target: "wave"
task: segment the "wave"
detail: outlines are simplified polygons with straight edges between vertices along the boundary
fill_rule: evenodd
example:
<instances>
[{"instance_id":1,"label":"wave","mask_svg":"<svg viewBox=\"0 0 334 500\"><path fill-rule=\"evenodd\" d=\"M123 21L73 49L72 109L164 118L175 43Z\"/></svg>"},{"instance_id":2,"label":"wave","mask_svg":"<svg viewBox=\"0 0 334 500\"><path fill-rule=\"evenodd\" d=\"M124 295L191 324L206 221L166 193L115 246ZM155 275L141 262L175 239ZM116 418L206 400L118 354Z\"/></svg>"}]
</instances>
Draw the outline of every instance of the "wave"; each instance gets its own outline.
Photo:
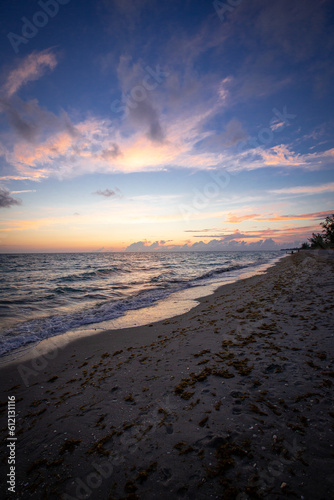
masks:
<instances>
[{"instance_id":1,"label":"wave","mask_svg":"<svg viewBox=\"0 0 334 500\"><path fill-rule=\"evenodd\" d=\"M203 253L195 258L193 254L175 263L171 261L165 262L166 256L160 261L160 268L156 263L157 258L154 254L154 266L144 261L117 262L118 266L108 264L104 268L102 261L91 267L86 265L75 269L73 274L65 274L70 268L61 269L60 264L56 266L48 282L42 283L40 277L40 264L36 271L38 275L32 285L33 295L27 287L16 292L14 286L11 290L10 300L7 292L0 304L3 308L3 315L11 313L17 325L1 332L0 342L0 357L14 350L86 325L96 324L123 316L127 311L148 307L165 298L174 292L192 287L203 286L212 283L224 282L226 273L232 272L236 274L246 268L257 268L273 259L273 255L252 256L228 258L218 256L213 264ZM59 306L66 306L71 303L72 312L60 313ZM34 308L30 315L30 319L22 317L27 308ZM133 276L123 275L132 271ZM39 317L35 314L37 305ZM30 276L31 268L27 265ZM148 268L150 274L145 274Z\"/></svg>"},{"instance_id":2,"label":"wave","mask_svg":"<svg viewBox=\"0 0 334 500\"><path fill-rule=\"evenodd\" d=\"M153 283L170 283L172 282L177 283L181 283L186 281L187 280L178 279L174 277L178 274L172 271L171 271L167 273L163 273L150 279L150 282Z\"/></svg>"},{"instance_id":3,"label":"wave","mask_svg":"<svg viewBox=\"0 0 334 500\"><path fill-rule=\"evenodd\" d=\"M94 324L118 318L128 311L152 306L158 301L170 295L162 290L155 289L148 291L142 292L136 296L125 299L102 304L93 308L71 314L63 315L57 315L31 320L17 325L16 327L3 332L2 342L0 346L0 356L4 356L15 349L21 348L31 343L35 343L54 336L60 335L72 329L87 325Z\"/></svg>"},{"instance_id":4,"label":"wave","mask_svg":"<svg viewBox=\"0 0 334 500\"><path fill-rule=\"evenodd\" d=\"M82 290L77 288L62 286L64 287L58 287L54 289L54 293L58 294L75 293L82 293Z\"/></svg>"},{"instance_id":5,"label":"wave","mask_svg":"<svg viewBox=\"0 0 334 500\"><path fill-rule=\"evenodd\" d=\"M254 266L254 264L247 264L245 265L239 265L229 267L219 268L212 271L210 271L194 279L195 282L202 280L203 280L228 272L241 270L251 266Z\"/></svg>"},{"instance_id":6,"label":"wave","mask_svg":"<svg viewBox=\"0 0 334 500\"><path fill-rule=\"evenodd\" d=\"M174 279L166 283L166 274L161 274L150 282L155 283L155 287L151 289L143 291L136 295L131 297L97 304L93 308L89 308L82 311L65 315L57 315L31 320L20 324L4 333L3 341L0 347L0 358L15 349L21 348L31 343L39 342L47 338L63 334L68 331L79 327L115 319L123 315L128 311L149 307L168 296L173 292L200 285L199 281L218 275L231 270L240 269L248 266L233 266L235 267L217 269L190 280L180 280ZM106 297L99 294L86 294L86 299L105 299Z\"/></svg>"},{"instance_id":7,"label":"wave","mask_svg":"<svg viewBox=\"0 0 334 500\"><path fill-rule=\"evenodd\" d=\"M94 271L86 272L79 274L72 274L59 278L54 279L57 283L66 282L85 281L97 278L106 277L110 276L112 274L120 272L130 272L132 271L115 266L107 269L98 269Z\"/></svg>"}]
</instances>

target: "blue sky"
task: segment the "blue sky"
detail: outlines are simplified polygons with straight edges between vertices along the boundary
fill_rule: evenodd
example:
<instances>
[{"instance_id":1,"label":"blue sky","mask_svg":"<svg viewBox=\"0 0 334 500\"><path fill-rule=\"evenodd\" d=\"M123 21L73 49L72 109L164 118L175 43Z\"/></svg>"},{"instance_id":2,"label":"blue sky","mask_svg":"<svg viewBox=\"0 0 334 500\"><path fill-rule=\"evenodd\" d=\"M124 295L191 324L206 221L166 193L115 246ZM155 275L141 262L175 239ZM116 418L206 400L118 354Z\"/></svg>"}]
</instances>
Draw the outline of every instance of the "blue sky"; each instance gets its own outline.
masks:
<instances>
[{"instance_id":1,"label":"blue sky","mask_svg":"<svg viewBox=\"0 0 334 500\"><path fill-rule=\"evenodd\" d=\"M57 0L23 1L3 2L1 9L0 104L0 252L48 251L143 250L228 250L275 249L298 244L320 229L319 223L334 211L333 76L333 3L329 0L282 0L176 1L160 2L153 0Z\"/></svg>"}]
</instances>

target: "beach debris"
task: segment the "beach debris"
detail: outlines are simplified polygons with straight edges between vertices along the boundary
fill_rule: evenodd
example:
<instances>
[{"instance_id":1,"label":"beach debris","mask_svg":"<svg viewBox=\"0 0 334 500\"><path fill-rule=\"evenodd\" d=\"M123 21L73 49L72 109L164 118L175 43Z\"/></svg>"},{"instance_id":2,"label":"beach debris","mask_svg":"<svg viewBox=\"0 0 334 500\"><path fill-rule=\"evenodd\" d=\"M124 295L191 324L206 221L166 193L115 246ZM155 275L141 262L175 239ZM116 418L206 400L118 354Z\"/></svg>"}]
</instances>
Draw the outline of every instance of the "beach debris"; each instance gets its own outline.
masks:
<instances>
[{"instance_id":1,"label":"beach debris","mask_svg":"<svg viewBox=\"0 0 334 500\"><path fill-rule=\"evenodd\" d=\"M235 377L235 375L227 370L223 369L213 370L212 374L219 377L228 379L231 378Z\"/></svg>"},{"instance_id":2,"label":"beach debris","mask_svg":"<svg viewBox=\"0 0 334 500\"><path fill-rule=\"evenodd\" d=\"M108 434L93 444L89 450L86 452L89 454L98 453L105 456L109 456L110 455L110 451L105 449L103 445L112 439L113 435L116 434L118 435L118 432L114 430L109 434Z\"/></svg>"},{"instance_id":3,"label":"beach debris","mask_svg":"<svg viewBox=\"0 0 334 500\"><path fill-rule=\"evenodd\" d=\"M127 402L134 403L135 405L135 401L132 395L132 393L128 394L130 395L124 397L124 400Z\"/></svg>"},{"instance_id":4,"label":"beach debris","mask_svg":"<svg viewBox=\"0 0 334 500\"><path fill-rule=\"evenodd\" d=\"M204 427L207 422L209 417L207 416L205 417L200 421L198 425L201 427Z\"/></svg>"},{"instance_id":5,"label":"beach debris","mask_svg":"<svg viewBox=\"0 0 334 500\"><path fill-rule=\"evenodd\" d=\"M254 367L254 365L248 366L248 362L249 360L250 359L246 358L242 360L232 360L226 363L230 366L233 366L237 371L239 374L244 376L249 375Z\"/></svg>"},{"instance_id":6,"label":"beach debris","mask_svg":"<svg viewBox=\"0 0 334 500\"><path fill-rule=\"evenodd\" d=\"M220 400L216 402L215 406L214 406L216 411L219 411L222 404L223 404L221 400Z\"/></svg>"},{"instance_id":7,"label":"beach debris","mask_svg":"<svg viewBox=\"0 0 334 500\"><path fill-rule=\"evenodd\" d=\"M124 351L122 350L118 350L114 352L113 355L114 356L115 356L122 353Z\"/></svg>"},{"instance_id":8,"label":"beach debris","mask_svg":"<svg viewBox=\"0 0 334 500\"><path fill-rule=\"evenodd\" d=\"M173 448L178 450L179 451L179 455L183 455L189 453L193 451L195 451L193 447L189 445L184 441L180 441L173 446Z\"/></svg>"},{"instance_id":9,"label":"beach debris","mask_svg":"<svg viewBox=\"0 0 334 500\"><path fill-rule=\"evenodd\" d=\"M134 483L133 481L128 481L125 485L124 489L126 493L135 493L135 492L138 488Z\"/></svg>"},{"instance_id":10,"label":"beach debris","mask_svg":"<svg viewBox=\"0 0 334 500\"><path fill-rule=\"evenodd\" d=\"M258 406L253 403L251 403L250 406L250 410L255 413L260 414L258 415L268 416L268 414L261 410Z\"/></svg>"},{"instance_id":11,"label":"beach debris","mask_svg":"<svg viewBox=\"0 0 334 500\"><path fill-rule=\"evenodd\" d=\"M157 462L153 462L147 467L149 468L140 471L135 479L135 481L139 482L141 484L148 479L149 474L150 474L156 471L157 469L158 464Z\"/></svg>"},{"instance_id":12,"label":"beach debris","mask_svg":"<svg viewBox=\"0 0 334 500\"><path fill-rule=\"evenodd\" d=\"M192 355L196 358L205 355L203 354L207 354L211 352L209 349L205 349L207 350L203 350L200 352Z\"/></svg>"}]
</instances>

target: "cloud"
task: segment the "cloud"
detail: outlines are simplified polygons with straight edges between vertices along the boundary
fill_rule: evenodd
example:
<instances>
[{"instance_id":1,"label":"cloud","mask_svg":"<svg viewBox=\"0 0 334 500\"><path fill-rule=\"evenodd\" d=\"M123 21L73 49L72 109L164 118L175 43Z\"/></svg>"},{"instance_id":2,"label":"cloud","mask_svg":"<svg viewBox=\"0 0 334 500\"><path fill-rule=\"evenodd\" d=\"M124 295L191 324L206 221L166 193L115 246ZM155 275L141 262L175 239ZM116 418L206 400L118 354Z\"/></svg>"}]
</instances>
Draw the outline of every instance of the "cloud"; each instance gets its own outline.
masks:
<instances>
[{"instance_id":1,"label":"cloud","mask_svg":"<svg viewBox=\"0 0 334 500\"><path fill-rule=\"evenodd\" d=\"M247 133L244 129L240 121L234 118L227 123L227 124L224 132L209 135L201 142L199 147L202 151L207 150L221 152L223 146L227 148L235 146L242 141L246 141L249 137Z\"/></svg>"},{"instance_id":2,"label":"cloud","mask_svg":"<svg viewBox=\"0 0 334 500\"><path fill-rule=\"evenodd\" d=\"M258 100L274 94L288 86L294 86L296 81L303 82L313 80L313 84L323 98L324 89L332 79L333 69L331 62L331 57L333 42L333 32L329 19L329 2L325 0L318 3L315 10L313 0L281 0L277 2L269 2L265 0L254 0L250 2L238 2L238 5L224 23L224 29L228 38L228 47L232 46L232 42L238 41L238 47L244 51L245 57L236 58L233 75L233 82L230 82L228 101L229 106L239 103L247 104L252 100ZM305 63L307 60L309 70L301 77L298 73L298 63ZM272 125L277 131L280 127L278 123Z\"/></svg>"},{"instance_id":3,"label":"cloud","mask_svg":"<svg viewBox=\"0 0 334 500\"><path fill-rule=\"evenodd\" d=\"M277 214L271 217L267 215L263 214L238 215L228 214L224 221L228 223L240 223L248 220L261 221L277 221L307 219L313 219L320 220L332 214L334 210L330 211L327 211L294 215L279 215Z\"/></svg>"},{"instance_id":4,"label":"cloud","mask_svg":"<svg viewBox=\"0 0 334 500\"><path fill-rule=\"evenodd\" d=\"M152 243L145 241L134 242L125 249L126 252L139 252L162 251L184 252L195 251L250 251L278 251L282 248L287 247L299 247L303 240L297 240L285 241L278 243L269 237L251 242L239 241L233 238L225 240L221 239L214 239L207 242L202 241L191 244L188 242L183 245L172 245L166 246L156 241Z\"/></svg>"},{"instance_id":5,"label":"cloud","mask_svg":"<svg viewBox=\"0 0 334 500\"><path fill-rule=\"evenodd\" d=\"M235 245L235 243L244 245L244 249L251 249L256 244L259 250L258 244L259 239L263 241L270 239L275 240L276 246L283 248L294 242L294 246L298 246L296 242L301 242L306 240L310 236L312 232L319 232L319 223L311 225L303 226L299 227L286 225L274 228L256 229L241 231L237 229L232 232L223 230L214 234L202 234L198 230L198 234L193 236L195 238L203 238L204 242L199 242L194 244L202 243L205 245L209 244L217 249L218 246ZM333 212L323 212L316 214L306 214L299 216L300 219L323 220L329 214ZM285 216L286 218L276 220L285 221L293 220L295 216ZM215 238L215 240L206 241L209 238ZM262 219L273 221L276 219Z\"/></svg>"},{"instance_id":6,"label":"cloud","mask_svg":"<svg viewBox=\"0 0 334 500\"><path fill-rule=\"evenodd\" d=\"M261 216L258 214L253 214L237 216L237 215L228 214L224 221L230 223L238 223L243 222L247 220L258 220L257 217Z\"/></svg>"},{"instance_id":7,"label":"cloud","mask_svg":"<svg viewBox=\"0 0 334 500\"><path fill-rule=\"evenodd\" d=\"M253 170L268 167L289 169L294 168L313 170L328 168L334 163L333 149L319 153L300 154L293 151L288 146L282 145L267 149L255 148L240 153L217 146L210 147L209 137L213 137L213 145L216 138L214 132L202 132L202 124L214 114L214 106L202 113L190 115L186 113L172 117L168 123L164 141L160 133L161 129L152 127L149 135L140 129L130 133L126 125L116 129L109 119L89 118L73 125L74 133L66 123L67 118L64 114L59 118L42 111L30 119L37 127L34 140L30 141L14 138L12 146L8 143L2 152L8 165L15 168L14 172L3 176L2 179L24 179L39 180L50 177L69 178L87 174L121 172L125 173L169 170L177 168L204 170L221 170L223 165L226 172L237 172ZM241 131L236 122L232 122L224 139L235 142L241 137ZM198 146L208 141L209 148ZM41 121L37 120L37 116L41 116Z\"/></svg>"},{"instance_id":8,"label":"cloud","mask_svg":"<svg viewBox=\"0 0 334 500\"><path fill-rule=\"evenodd\" d=\"M217 75L204 76L204 81L195 79L192 65L196 59L194 54L187 68L182 69L181 77L173 72L166 82L141 102L134 102L125 120L96 117L92 115L74 123L66 113L62 112L58 116L40 106L37 100L25 102L15 95L6 100L2 99L2 105L12 129L12 133L5 136L5 146L0 146L7 163L2 179L29 179L37 181L52 177L61 179L90 174L99 173L159 171L180 168L204 170L224 169L233 172L270 167L297 168L309 170L328 168L334 163L334 149L320 153L301 154L292 150L292 146L282 144L267 148L252 148L246 144L247 150L243 152L228 150L248 137L241 123L236 119L228 120L224 133L217 134L210 126L224 109L224 104L217 101L217 81L225 81L226 88L234 84L234 79L224 78L217 79ZM119 65L118 74L121 90L127 93L143 76L143 62L132 63L131 58L123 56ZM216 32L211 37L208 30L203 28L206 39L205 44L206 50L217 46L219 38ZM42 71L36 70L33 74L43 75ZM196 39L196 46L200 46L200 39ZM186 37L188 46L192 37ZM17 78L17 86L12 88L20 88ZM150 101L158 99L158 104ZM44 68L41 58L40 67Z\"/></svg>"},{"instance_id":9,"label":"cloud","mask_svg":"<svg viewBox=\"0 0 334 500\"><path fill-rule=\"evenodd\" d=\"M41 138L37 141L28 143L24 141L14 140L13 151L6 151L6 159L9 164L15 166L19 175L11 176L5 178L15 177L28 178L32 180L38 180L49 177L56 176L60 178L75 176L96 171L104 172L109 162L120 156L118 146L114 144L110 150L111 134L109 121L88 120L79 123L74 127L75 133L68 127L66 114L63 119L56 122L45 138ZM39 126L46 126L47 117ZM77 161L81 162L79 166Z\"/></svg>"},{"instance_id":10,"label":"cloud","mask_svg":"<svg viewBox=\"0 0 334 500\"><path fill-rule=\"evenodd\" d=\"M223 136L224 140L224 144L229 147L237 144L241 141L247 139L248 135L247 134L243 128L241 123L237 120L233 119L227 124L225 132Z\"/></svg>"},{"instance_id":11,"label":"cloud","mask_svg":"<svg viewBox=\"0 0 334 500\"><path fill-rule=\"evenodd\" d=\"M152 242L145 240L133 243L126 248L126 251L140 252L151 251L257 251L261 250L266 251L277 251L282 248L293 247L299 247L303 241L307 240L311 233L319 229L318 225L310 225L302 227L284 226L276 229L266 228L268 229L251 230L242 232L238 229L228 234L225 233L213 235L208 234L204 235L199 234L194 238L203 238L204 240L192 242L188 241L184 245L172 244L166 245L164 240ZM316 214L305 214L317 219ZM190 232L189 230L184 232Z\"/></svg>"},{"instance_id":12,"label":"cloud","mask_svg":"<svg viewBox=\"0 0 334 500\"><path fill-rule=\"evenodd\" d=\"M282 248L282 244L276 242L271 238L262 239L248 243L242 240L240 241L233 239L225 240L227 241L214 239L206 243L202 241L194 244L190 247L191 250L202 251L278 251ZM287 247L290 243L286 243Z\"/></svg>"},{"instance_id":13,"label":"cloud","mask_svg":"<svg viewBox=\"0 0 334 500\"><path fill-rule=\"evenodd\" d=\"M153 106L148 100L136 103L135 108L130 108L129 113L130 118L133 123L137 125L145 125L147 130L147 137L153 141L159 142L163 142L165 135L162 128L157 110Z\"/></svg>"},{"instance_id":14,"label":"cloud","mask_svg":"<svg viewBox=\"0 0 334 500\"><path fill-rule=\"evenodd\" d=\"M265 167L300 168L307 170L317 170L327 168L331 166L334 159L334 148L321 152L301 154L291 150L291 146L281 144L267 149L260 147L249 149L237 156L238 162L238 170L252 170Z\"/></svg>"},{"instance_id":15,"label":"cloud","mask_svg":"<svg viewBox=\"0 0 334 500\"><path fill-rule=\"evenodd\" d=\"M14 140L12 152L8 146L4 153L8 164L16 167L16 172L7 178L30 178L34 180L55 176L60 178L78 176L86 173L105 172L134 172L166 169L166 165L191 167L210 165L218 161L212 154L195 156L192 150L191 136L198 138L197 132L190 132L186 142L181 139L179 128L182 127L185 133L197 123L193 116L192 122L179 121L170 125L169 141L164 143L153 141L138 131L131 135L125 135L121 133L122 129L116 131L109 120L90 118L75 125L76 135L70 134L65 125L54 128L54 132L50 131L47 137L28 143L24 141ZM162 139L159 128L155 128L153 123L150 132L151 138ZM114 145L111 149L110 144Z\"/></svg>"},{"instance_id":16,"label":"cloud","mask_svg":"<svg viewBox=\"0 0 334 500\"><path fill-rule=\"evenodd\" d=\"M27 142L35 143L39 143L44 140L47 136L55 134L63 130L74 137L77 133L77 131L65 112L61 112L59 117L39 105L37 99L33 99L26 102L16 95L19 90L27 83L39 79L44 75L46 70L52 70L56 67L57 63L56 55L49 49L41 52L34 52L19 62L16 68L10 72L0 91L0 109L6 116L9 124L14 133L13 141L16 145L18 140L22 139Z\"/></svg>"},{"instance_id":17,"label":"cloud","mask_svg":"<svg viewBox=\"0 0 334 500\"><path fill-rule=\"evenodd\" d=\"M14 205L19 205L21 204L21 200L13 198L8 190L1 188L0 189L0 208L9 208Z\"/></svg>"},{"instance_id":18,"label":"cloud","mask_svg":"<svg viewBox=\"0 0 334 500\"><path fill-rule=\"evenodd\" d=\"M105 149L101 152L100 156L103 160L107 160L107 161L111 159L117 158L117 157L122 155L122 153L118 145L114 143L114 144L111 145L111 148L107 149Z\"/></svg>"},{"instance_id":19,"label":"cloud","mask_svg":"<svg viewBox=\"0 0 334 500\"><path fill-rule=\"evenodd\" d=\"M270 129L274 132L278 130L283 127L288 126L290 125L276 118L277 119L273 119L270 123Z\"/></svg>"},{"instance_id":20,"label":"cloud","mask_svg":"<svg viewBox=\"0 0 334 500\"><path fill-rule=\"evenodd\" d=\"M150 242L144 241L140 241L131 244L124 250L127 252L143 252L148 251L146 252L155 251L161 249L166 249L163 244L160 244L164 242L155 241L151 245Z\"/></svg>"},{"instance_id":21,"label":"cloud","mask_svg":"<svg viewBox=\"0 0 334 500\"><path fill-rule=\"evenodd\" d=\"M11 191L11 194L29 193L32 193L30 192L34 193L37 191L35 190L21 190L19 191Z\"/></svg>"},{"instance_id":22,"label":"cloud","mask_svg":"<svg viewBox=\"0 0 334 500\"><path fill-rule=\"evenodd\" d=\"M291 166L300 166L305 164L300 154L294 154L290 151L288 147L284 145L273 146L269 151L263 150L258 151L267 166L268 165L276 166L278 165L282 166L286 165Z\"/></svg>"},{"instance_id":23,"label":"cloud","mask_svg":"<svg viewBox=\"0 0 334 500\"><path fill-rule=\"evenodd\" d=\"M247 58L242 58L237 60L233 74L230 74L221 81L218 86L217 91L218 102L227 110L237 105L242 104L247 107L250 102L262 100L264 98L272 95L283 89L291 84L291 76L284 72L277 73L276 61L271 61L269 56L262 62L263 51L260 52L261 56L259 57L259 50L251 50Z\"/></svg>"},{"instance_id":24,"label":"cloud","mask_svg":"<svg viewBox=\"0 0 334 500\"><path fill-rule=\"evenodd\" d=\"M220 238L220 241L226 242L237 239L244 238L253 238L253 236L252 235L248 235L244 233L239 233L241 232L237 229L234 233L226 235L222 234L216 234L212 235L212 234L207 235L199 234L201 235L196 235L193 237L198 238Z\"/></svg>"},{"instance_id":25,"label":"cloud","mask_svg":"<svg viewBox=\"0 0 334 500\"><path fill-rule=\"evenodd\" d=\"M36 128L34 124L29 123L20 116L20 114L11 104L4 101L0 101L2 105L2 108L5 112L8 118L10 125L16 130L17 134L23 138L28 141L33 141L36 136Z\"/></svg>"},{"instance_id":26,"label":"cloud","mask_svg":"<svg viewBox=\"0 0 334 500\"><path fill-rule=\"evenodd\" d=\"M224 104L225 104L228 99L230 95L230 91L228 90L229 86L233 81L233 78L230 76L228 76L221 81L218 88L218 93L219 99L223 105Z\"/></svg>"},{"instance_id":27,"label":"cloud","mask_svg":"<svg viewBox=\"0 0 334 500\"><path fill-rule=\"evenodd\" d=\"M144 63L141 61L133 62L131 57L122 55L117 68L117 74L120 88L124 96L129 97L123 118L127 117L130 123L138 128L145 128L147 136L153 141L162 142L165 136L162 128L161 121L158 109L151 101L153 97L152 90L147 92L147 86L144 80L148 77L152 80L152 75L144 70ZM154 82L154 90L157 95L158 82ZM162 72L163 77L161 81L164 81L168 73ZM136 90L139 90L138 99L136 97Z\"/></svg>"},{"instance_id":28,"label":"cloud","mask_svg":"<svg viewBox=\"0 0 334 500\"><path fill-rule=\"evenodd\" d=\"M107 198L114 197L120 197L120 191L116 186L116 190L115 191L108 189L102 190L98 190L91 194L95 194L100 195Z\"/></svg>"},{"instance_id":29,"label":"cloud","mask_svg":"<svg viewBox=\"0 0 334 500\"><path fill-rule=\"evenodd\" d=\"M7 100L0 97L0 104L2 104L2 111L6 114L9 124L14 132L13 141L16 145L21 138L26 142L37 143L41 143L48 136L57 134L61 131L64 131L74 138L79 133L71 122L67 114L63 112L58 116L47 110L40 107L36 99L26 102L15 96Z\"/></svg>"},{"instance_id":30,"label":"cloud","mask_svg":"<svg viewBox=\"0 0 334 500\"><path fill-rule=\"evenodd\" d=\"M15 69L10 72L4 85L3 90L8 97L10 97L17 93L19 89L27 83L33 81L38 80L48 69L53 70L57 64L57 60L55 54L49 49L39 52L34 52L21 61L19 63Z\"/></svg>"},{"instance_id":31,"label":"cloud","mask_svg":"<svg viewBox=\"0 0 334 500\"><path fill-rule=\"evenodd\" d=\"M313 195L321 193L329 192L333 192L334 190L334 183L327 183L329 184L325 184L317 186L299 186L288 188L284 188L275 190L271 190L270 193L279 194L291 194L304 195L302 194L309 195Z\"/></svg>"}]
</instances>

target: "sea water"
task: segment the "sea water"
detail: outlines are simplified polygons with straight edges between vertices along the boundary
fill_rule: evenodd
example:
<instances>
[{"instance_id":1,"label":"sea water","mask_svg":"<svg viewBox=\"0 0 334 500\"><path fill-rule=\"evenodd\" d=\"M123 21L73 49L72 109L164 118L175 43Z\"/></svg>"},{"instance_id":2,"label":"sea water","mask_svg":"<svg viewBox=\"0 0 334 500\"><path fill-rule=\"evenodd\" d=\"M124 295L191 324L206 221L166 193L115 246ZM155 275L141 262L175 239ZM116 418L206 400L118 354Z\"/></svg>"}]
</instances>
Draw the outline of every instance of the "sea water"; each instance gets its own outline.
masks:
<instances>
[{"instance_id":1,"label":"sea water","mask_svg":"<svg viewBox=\"0 0 334 500\"><path fill-rule=\"evenodd\" d=\"M56 254L0 254L0 358L18 349L76 329L98 326L123 317L131 311L138 311L162 304L168 304L167 298L183 290L196 289L197 296L201 296L201 288L211 285L219 285L239 279L256 273L282 257L281 252L151 252L143 253L78 253Z\"/></svg>"}]
</instances>

